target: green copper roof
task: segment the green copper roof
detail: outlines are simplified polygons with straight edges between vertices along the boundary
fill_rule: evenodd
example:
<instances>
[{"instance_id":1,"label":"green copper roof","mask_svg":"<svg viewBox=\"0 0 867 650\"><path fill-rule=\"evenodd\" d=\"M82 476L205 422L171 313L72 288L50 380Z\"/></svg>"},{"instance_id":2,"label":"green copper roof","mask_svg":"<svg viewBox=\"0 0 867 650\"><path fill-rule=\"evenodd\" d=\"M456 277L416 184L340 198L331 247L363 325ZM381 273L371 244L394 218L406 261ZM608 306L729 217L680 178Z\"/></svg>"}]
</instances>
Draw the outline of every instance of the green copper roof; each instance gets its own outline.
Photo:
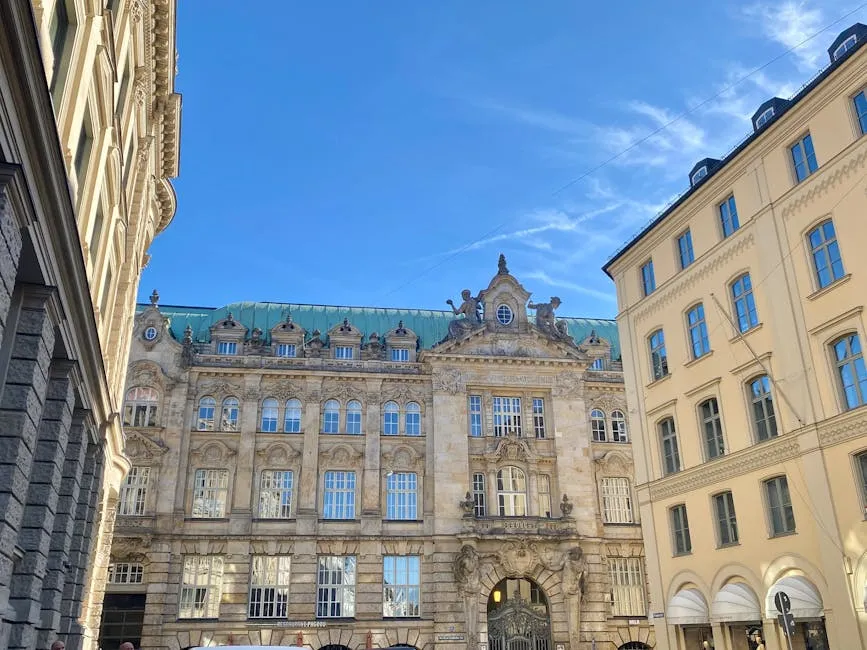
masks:
<instances>
[{"instance_id":1,"label":"green copper roof","mask_svg":"<svg viewBox=\"0 0 867 650\"><path fill-rule=\"evenodd\" d=\"M315 328L321 331L324 340L326 332L346 318L366 336L375 331L381 336L398 325L399 320L418 335L421 347L429 349L447 335L449 322L454 318L451 311L364 307L352 307L264 302L236 302L217 308L158 305L160 312L169 319L170 330L176 340L182 340L185 327L190 324L195 342L206 342L210 340L210 327L231 313L234 319L251 330L258 326L267 341L271 329L291 314L293 321L305 329L309 336ZM612 359L620 357L619 340L615 321L609 320L562 317L568 325L569 334L579 343L594 330L599 337L608 340L612 347ZM140 304L137 309L141 311L151 305Z\"/></svg>"}]
</instances>

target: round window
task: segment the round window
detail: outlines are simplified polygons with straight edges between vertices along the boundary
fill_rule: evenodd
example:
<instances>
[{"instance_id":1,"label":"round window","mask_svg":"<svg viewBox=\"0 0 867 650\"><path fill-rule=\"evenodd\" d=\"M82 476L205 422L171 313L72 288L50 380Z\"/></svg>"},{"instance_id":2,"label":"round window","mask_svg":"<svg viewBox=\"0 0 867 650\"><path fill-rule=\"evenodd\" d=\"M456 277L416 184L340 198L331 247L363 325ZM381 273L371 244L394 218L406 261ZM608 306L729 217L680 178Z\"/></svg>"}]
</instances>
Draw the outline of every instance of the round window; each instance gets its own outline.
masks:
<instances>
[{"instance_id":1,"label":"round window","mask_svg":"<svg viewBox=\"0 0 867 650\"><path fill-rule=\"evenodd\" d=\"M143 335L145 340L149 341L153 341L157 338L158 332L156 328L152 326L145 328Z\"/></svg>"},{"instance_id":2,"label":"round window","mask_svg":"<svg viewBox=\"0 0 867 650\"><path fill-rule=\"evenodd\" d=\"M497 308L497 318L500 323L504 325L507 325L511 323L513 319L513 313L511 308L508 305L502 304Z\"/></svg>"}]
</instances>

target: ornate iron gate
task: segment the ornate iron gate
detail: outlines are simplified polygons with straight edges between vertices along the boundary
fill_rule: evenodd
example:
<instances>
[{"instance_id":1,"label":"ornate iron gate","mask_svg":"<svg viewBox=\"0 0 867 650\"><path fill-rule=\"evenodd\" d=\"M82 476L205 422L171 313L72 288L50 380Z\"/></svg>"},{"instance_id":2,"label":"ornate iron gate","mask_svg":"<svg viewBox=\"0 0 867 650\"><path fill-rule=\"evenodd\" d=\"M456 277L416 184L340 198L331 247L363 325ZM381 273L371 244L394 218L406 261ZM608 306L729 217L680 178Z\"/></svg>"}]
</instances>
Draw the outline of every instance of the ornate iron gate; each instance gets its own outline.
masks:
<instances>
[{"instance_id":1,"label":"ornate iron gate","mask_svg":"<svg viewBox=\"0 0 867 650\"><path fill-rule=\"evenodd\" d=\"M548 616L539 613L524 599L518 595L514 595L500 607L488 613L488 633L490 650L550 650L550 622Z\"/></svg>"}]
</instances>

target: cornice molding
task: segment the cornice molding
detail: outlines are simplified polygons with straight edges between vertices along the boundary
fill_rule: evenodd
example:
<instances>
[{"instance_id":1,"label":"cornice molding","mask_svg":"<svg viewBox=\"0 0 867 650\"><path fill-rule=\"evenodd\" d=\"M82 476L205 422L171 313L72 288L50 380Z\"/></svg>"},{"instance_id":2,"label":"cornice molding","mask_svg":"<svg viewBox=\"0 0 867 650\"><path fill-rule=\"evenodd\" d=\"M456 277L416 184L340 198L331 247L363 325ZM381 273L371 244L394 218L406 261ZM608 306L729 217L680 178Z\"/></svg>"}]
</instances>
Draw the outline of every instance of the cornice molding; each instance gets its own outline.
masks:
<instances>
[{"instance_id":1,"label":"cornice molding","mask_svg":"<svg viewBox=\"0 0 867 650\"><path fill-rule=\"evenodd\" d=\"M840 183L847 179L863 166L867 160L867 147L863 149L844 162L838 164L834 169L826 171L815 178L812 183L807 179L803 190L792 195L786 200L781 212L783 218L788 219L811 203L827 193Z\"/></svg>"},{"instance_id":2,"label":"cornice molding","mask_svg":"<svg viewBox=\"0 0 867 650\"><path fill-rule=\"evenodd\" d=\"M831 446L864 436L865 426L867 426L867 409L860 408L845 414L850 417L842 418L826 428L820 427L818 433L818 437L821 447Z\"/></svg>"}]
</instances>

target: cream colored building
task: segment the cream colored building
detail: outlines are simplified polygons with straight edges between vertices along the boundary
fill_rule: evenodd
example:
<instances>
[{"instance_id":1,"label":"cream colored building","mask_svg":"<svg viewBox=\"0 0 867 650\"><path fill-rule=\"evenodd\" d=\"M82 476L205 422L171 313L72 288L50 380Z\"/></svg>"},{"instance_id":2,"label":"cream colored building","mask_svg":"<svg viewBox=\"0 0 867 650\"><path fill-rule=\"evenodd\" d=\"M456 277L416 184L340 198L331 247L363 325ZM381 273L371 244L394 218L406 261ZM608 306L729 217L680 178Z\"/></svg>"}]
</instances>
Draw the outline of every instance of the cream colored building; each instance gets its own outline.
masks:
<instances>
[{"instance_id":1,"label":"cream colored building","mask_svg":"<svg viewBox=\"0 0 867 650\"><path fill-rule=\"evenodd\" d=\"M644 558L631 485L632 460L615 322L554 317L558 301L527 305L530 296L501 260L498 273L476 297L468 289L455 312L239 302L219 309L149 305L137 315L127 380L126 451L133 465L122 488L100 644L108 650L125 638L151 650L213 644L273 643L331 650L395 646L471 650L524 646L542 650L641 649L655 645L647 618Z\"/></svg>"},{"instance_id":2,"label":"cream colored building","mask_svg":"<svg viewBox=\"0 0 867 650\"><path fill-rule=\"evenodd\" d=\"M71 649L93 646L99 624L118 489L127 471L120 414L138 283L151 241L172 220L176 201L169 181L178 171L180 96L175 93L175 0L4 0L0 10L0 302L0 648L46 648L58 637Z\"/></svg>"},{"instance_id":3,"label":"cream colored building","mask_svg":"<svg viewBox=\"0 0 867 650\"><path fill-rule=\"evenodd\" d=\"M758 633L768 650L785 648L774 597L781 591L788 595L795 624L793 648L866 649L867 523L867 378L863 358L867 264L862 248L867 241L867 98L867 28L859 24L843 32L829 47L830 65L790 100L774 99L762 105L753 117L754 133L722 160L703 159L690 173L691 189L615 256L604 268L616 283L627 395L634 432L637 493L648 559L652 619L659 648L756 648Z\"/></svg>"}]
</instances>

